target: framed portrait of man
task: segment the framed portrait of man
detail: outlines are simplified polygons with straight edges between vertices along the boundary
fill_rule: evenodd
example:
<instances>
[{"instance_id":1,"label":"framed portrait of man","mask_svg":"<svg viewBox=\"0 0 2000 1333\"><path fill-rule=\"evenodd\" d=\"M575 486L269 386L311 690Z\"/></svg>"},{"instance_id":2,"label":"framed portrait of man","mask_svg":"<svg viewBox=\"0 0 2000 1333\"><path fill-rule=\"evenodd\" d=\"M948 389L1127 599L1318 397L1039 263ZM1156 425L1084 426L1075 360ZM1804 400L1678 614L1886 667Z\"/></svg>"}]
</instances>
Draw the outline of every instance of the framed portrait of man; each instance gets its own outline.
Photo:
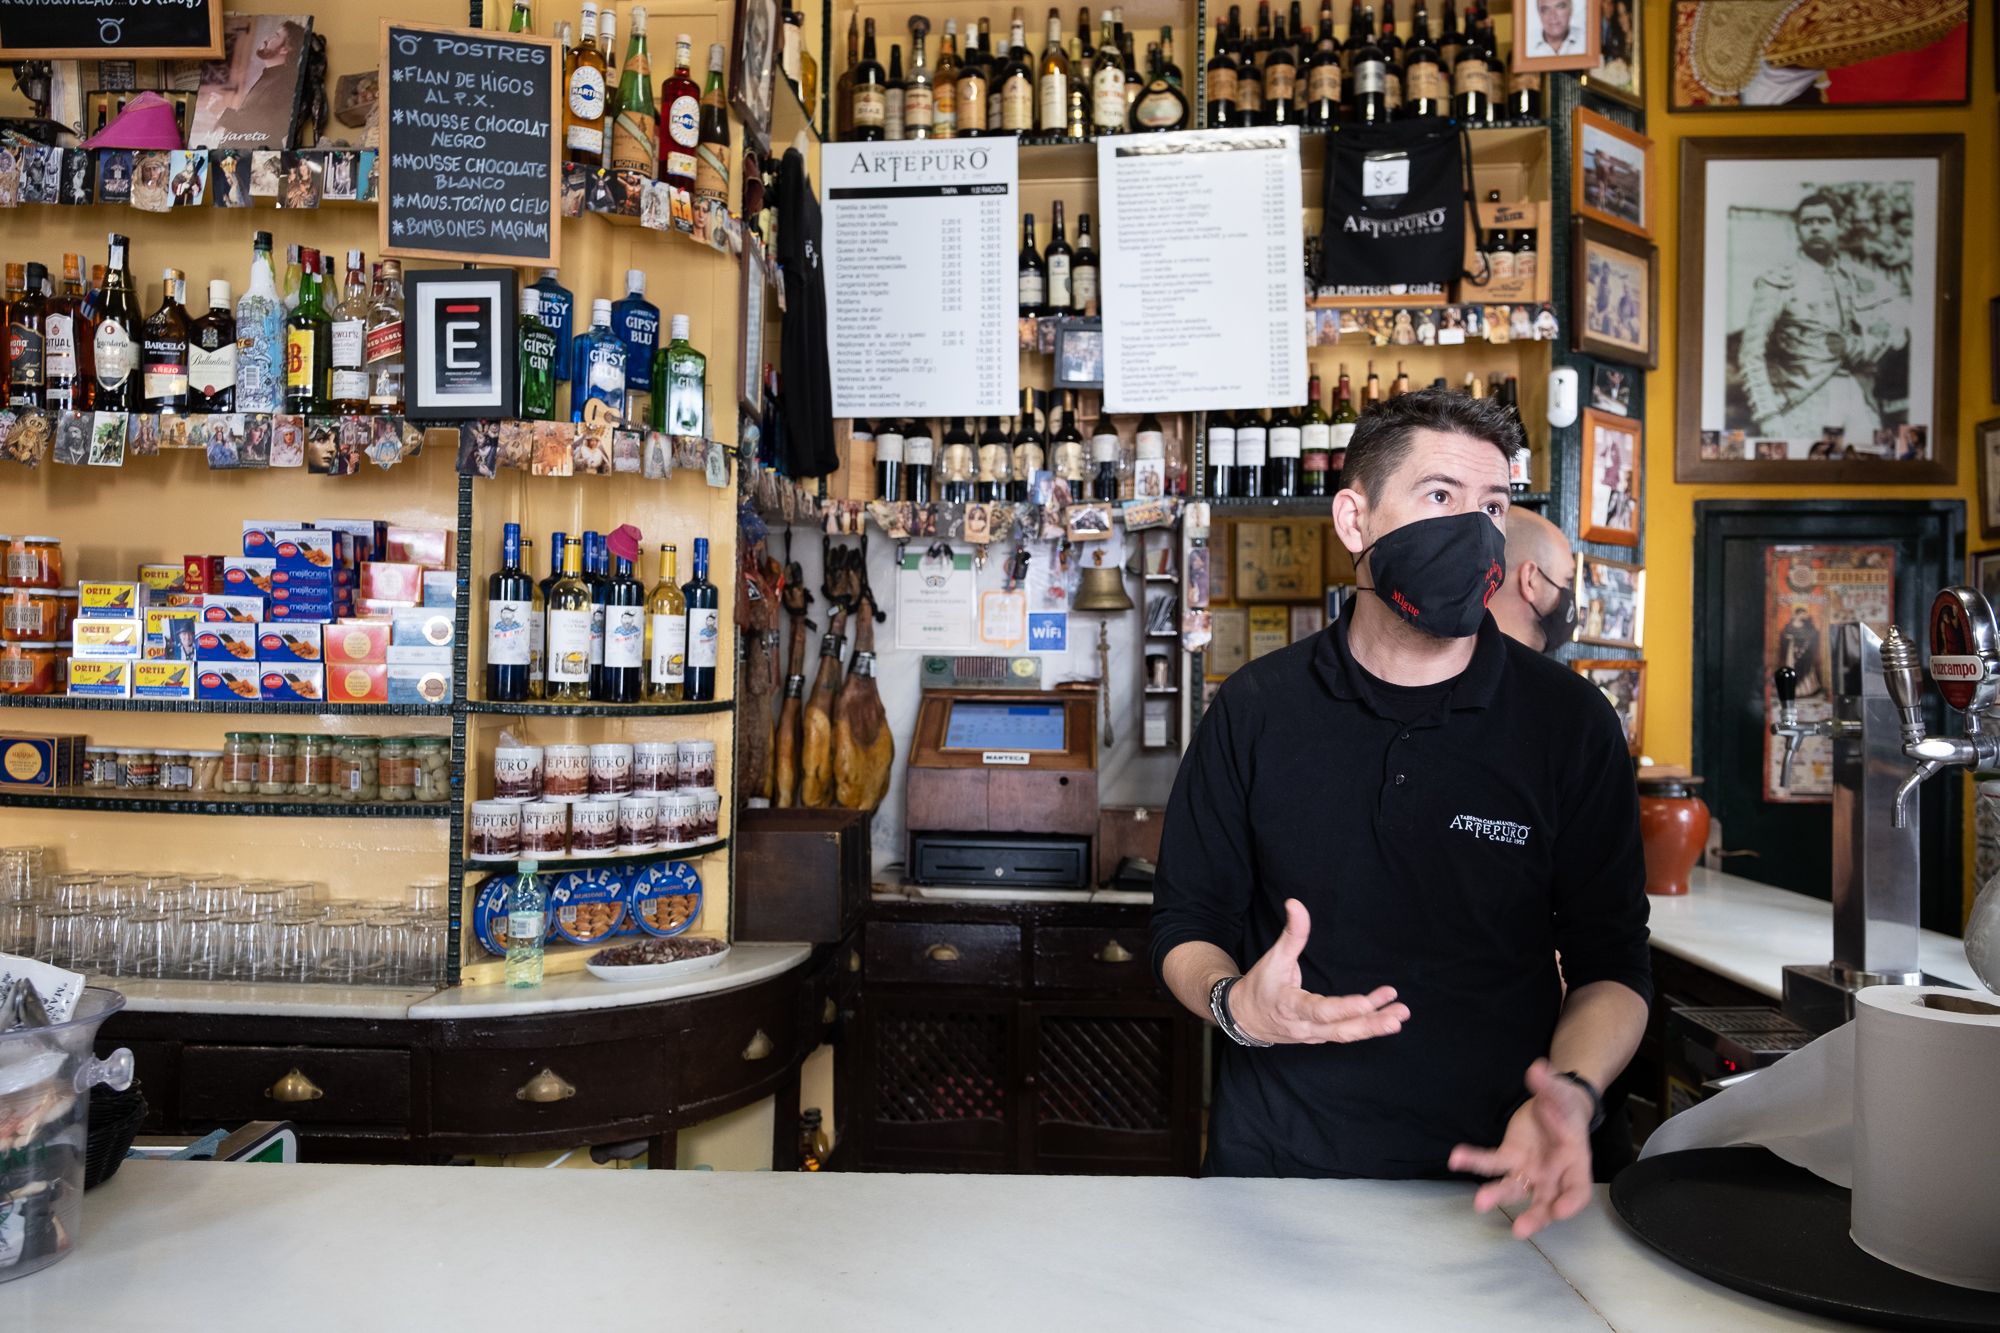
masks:
<instances>
[{"instance_id":1,"label":"framed portrait of man","mask_svg":"<svg viewBox=\"0 0 2000 1333\"><path fill-rule=\"evenodd\" d=\"M1589 71L1599 66L1601 39L1599 27L1600 0L1516 0L1513 16L1515 27L1511 67L1514 72Z\"/></svg>"},{"instance_id":2,"label":"framed portrait of man","mask_svg":"<svg viewBox=\"0 0 2000 1333\"><path fill-rule=\"evenodd\" d=\"M1573 220L1572 334L1576 350L1601 359L1652 369L1658 364L1657 247L1641 236L1581 217Z\"/></svg>"},{"instance_id":3,"label":"framed portrait of man","mask_svg":"<svg viewBox=\"0 0 2000 1333\"><path fill-rule=\"evenodd\" d=\"M1963 140L1958 134L1792 138L1695 138L1683 140L1676 478L1685 481L1949 484L1956 476L1955 424ZM1703 449L1703 437L1728 443Z\"/></svg>"}]
</instances>

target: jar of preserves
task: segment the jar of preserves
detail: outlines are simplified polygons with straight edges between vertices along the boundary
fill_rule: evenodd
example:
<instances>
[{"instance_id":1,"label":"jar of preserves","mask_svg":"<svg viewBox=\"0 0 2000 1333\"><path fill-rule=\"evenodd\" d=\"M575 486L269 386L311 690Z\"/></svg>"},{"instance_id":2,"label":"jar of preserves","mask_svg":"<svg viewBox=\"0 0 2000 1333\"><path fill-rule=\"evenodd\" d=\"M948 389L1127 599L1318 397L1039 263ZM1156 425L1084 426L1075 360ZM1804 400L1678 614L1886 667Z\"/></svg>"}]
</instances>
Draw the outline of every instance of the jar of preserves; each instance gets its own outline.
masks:
<instances>
[{"instance_id":1,"label":"jar of preserves","mask_svg":"<svg viewBox=\"0 0 2000 1333\"><path fill-rule=\"evenodd\" d=\"M57 589L54 593L57 602L58 616L58 628L54 638L59 644L71 640L73 636L73 626L79 614L80 592L75 587L66 589Z\"/></svg>"},{"instance_id":2,"label":"jar of preserves","mask_svg":"<svg viewBox=\"0 0 2000 1333\"><path fill-rule=\"evenodd\" d=\"M121 788L129 790L151 790L157 788L159 781L159 761L156 752L148 748L119 748L118 759L121 771Z\"/></svg>"},{"instance_id":3,"label":"jar of preserves","mask_svg":"<svg viewBox=\"0 0 2000 1333\"><path fill-rule=\"evenodd\" d=\"M297 754L296 737L286 733L270 733L261 737L256 773L255 792L261 796L284 796L293 794Z\"/></svg>"},{"instance_id":4,"label":"jar of preserves","mask_svg":"<svg viewBox=\"0 0 2000 1333\"><path fill-rule=\"evenodd\" d=\"M334 738L326 735L305 734L296 737L296 758L294 793L301 796L323 799L333 794L334 752Z\"/></svg>"},{"instance_id":5,"label":"jar of preserves","mask_svg":"<svg viewBox=\"0 0 2000 1333\"><path fill-rule=\"evenodd\" d=\"M262 737L259 733L231 732L225 734L225 748L222 755L220 792L230 795L246 795L254 793L257 784Z\"/></svg>"},{"instance_id":6,"label":"jar of preserves","mask_svg":"<svg viewBox=\"0 0 2000 1333\"><path fill-rule=\"evenodd\" d=\"M85 750L85 759L83 785L90 789L109 789L118 787L117 751L111 747L87 746Z\"/></svg>"},{"instance_id":7,"label":"jar of preserves","mask_svg":"<svg viewBox=\"0 0 2000 1333\"><path fill-rule=\"evenodd\" d=\"M59 599L54 591L39 589L13 589L0 595L0 639L14 641L55 642L59 636L61 612Z\"/></svg>"},{"instance_id":8,"label":"jar of preserves","mask_svg":"<svg viewBox=\"0 0 2000 1333\"><path fill-rule=\"evenodd\" d=\"M0 644L0 695L50 695L58 692L59 657L56 645L52 641L12 642Z\"/></svg>"},{"instance_id":9,"label":"jar of preserves","mask_svg":"<svg viewBox=\"0 0 2000 1333\"><path fill-rule=\"evenodd\" d=\"M342 736L335 742L333 778L336 798L352 803L367 803L379 800L379 738L365 736Z\"/></svg>"},{"instance_id":10,"label":"jar of preserves","mask_svg":"<svg viewBox=\"0 0 2000 1333\"><path fill-rule=\"evenodd\" d=\"M384 801L408 801L414 798L416 764L413 742L407 737L387 737L381 739L378 750L380 787L379 798Z\"/></svg>"},{"instance_id":11,"label":"jar of preserves","mask_svg":"<svg viewBox=\"0 0 2000 1333\"><path fill-rule=\"evenodd\" d=\"M451 743L449 737L420 737L413 742L413 750L416 768L413 799L420 802L442 802L449 798L451 778Z\"/></svg>"},{"instance_id":12,"label":"jar of preserves","mask_svg":"<svg viewBox=\"0 0 2000 1333\"><path fill-rule=\"evenodd\" d=\"M191 752L179 750L157 750L159 777L158 788L163 791L178 792L190 792L193 788L193 773Z\"/></svg>"},{"instance_id":13,"label":"jar of preserves","mask_svg":"<svg viewBox=\"0 0 2000 1333\"><path fill-rule=\"evenodd\" d=\"M191 791L212 793L221 791L223 760L223 751L214 749L189 750L193 778Z\"/></svg>"},{"instance_id":14,"label":"jar of preserves","mask_svg":"<svg viewBox=\"0 0 2000 1333\"><path fill-rule=\"evenodd\" d=\"M11 588L59 588L63 582L63 563L60 542L56 537L31 535L9 538L6 544L4 566L4 584Z\"/></svg>"}]
</instances>

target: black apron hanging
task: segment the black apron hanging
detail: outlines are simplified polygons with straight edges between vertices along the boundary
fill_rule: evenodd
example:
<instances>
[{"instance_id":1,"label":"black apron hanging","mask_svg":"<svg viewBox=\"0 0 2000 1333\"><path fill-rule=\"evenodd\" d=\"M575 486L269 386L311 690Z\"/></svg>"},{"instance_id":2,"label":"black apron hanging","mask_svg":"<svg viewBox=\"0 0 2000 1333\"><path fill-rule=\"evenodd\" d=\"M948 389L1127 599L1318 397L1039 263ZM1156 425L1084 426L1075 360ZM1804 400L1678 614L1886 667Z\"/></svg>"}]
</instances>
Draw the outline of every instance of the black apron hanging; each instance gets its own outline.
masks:
<instances>
[{"instance_id":1,"label":"black apron hanging","mask_svg":"<svg viewBox=\"0 0 2000 1333\"><path fill-rule=\"evenodd\" d=\"M1327 135L1323 225L1320 239L1319 286L1330 294L1361 296L1384 295L1395 289L1439 290L1441 301L1449 298L1448 286L1463 275L1464 230L1470 197L1466 137L1453 120L1426 120L1340 127Z\"/></svg>"}]
</instances>

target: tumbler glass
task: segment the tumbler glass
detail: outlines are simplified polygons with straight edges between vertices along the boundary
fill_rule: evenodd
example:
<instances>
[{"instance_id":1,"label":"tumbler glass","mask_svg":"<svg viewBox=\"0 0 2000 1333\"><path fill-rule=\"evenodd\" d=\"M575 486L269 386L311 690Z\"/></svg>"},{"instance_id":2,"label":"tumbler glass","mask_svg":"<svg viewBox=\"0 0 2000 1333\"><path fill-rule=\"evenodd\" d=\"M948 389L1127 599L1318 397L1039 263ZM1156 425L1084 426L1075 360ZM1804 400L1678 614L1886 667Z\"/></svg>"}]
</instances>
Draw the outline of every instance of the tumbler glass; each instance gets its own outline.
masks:
<instances>
[{"instance_id":1,"label":"tumbler glass","mask_svg":"<svg viewBox=\"0 0 2000 1333\"><path fill-rule=\"evenodd\" d=\"M191 912L182 914L179 925L178 968L177 975L193 980L207 981L229 976L226 960L227 956L228 934L225 928L226 916L223 912Z\"/></svg>"},{"instance_id":2,"label":"tumbler glass","mask_svg":"<svg viewBox=\"0 0 2000 1333\"><path fill-rule=\"evenodd\" d=\"M156 979L167 976L173 960L172 918L165 912L138 911L121 918L117 948L114 960L114 975L122 977Z\"/></svg>"}]
</instances>

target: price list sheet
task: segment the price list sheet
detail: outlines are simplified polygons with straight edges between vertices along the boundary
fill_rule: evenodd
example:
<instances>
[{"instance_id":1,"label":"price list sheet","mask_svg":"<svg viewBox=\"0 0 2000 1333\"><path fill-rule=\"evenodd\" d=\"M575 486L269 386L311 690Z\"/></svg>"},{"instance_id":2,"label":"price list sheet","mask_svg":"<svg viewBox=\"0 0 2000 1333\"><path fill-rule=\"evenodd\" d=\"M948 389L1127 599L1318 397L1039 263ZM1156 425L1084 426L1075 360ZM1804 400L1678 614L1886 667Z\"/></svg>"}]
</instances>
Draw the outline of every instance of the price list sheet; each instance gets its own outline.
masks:
<instances>
[{"instance_id":1,"label":"price list sheet","mask_svg":"<svg viewBox=\"0 0 2000 1333\"><path fill-rule=\"evenodd\" d=\"M833 415L837 417L1003 416L1018 410L1019 374L1015 240L1018 210L1018 144L1011 138L826 144L821 151Z\"/></svg>"},{"instance_id":2,"label":"price list sheet","mask_svg":"<svg viewBox=\"0 0 2000 1333\"><path fill-rule=\"evenodd\" d=\"M1098 141L1103 297L1105 410L1123 413L1237 409L1303 404L1307 389L1299 140L1296 126L1264 129L1195 131L1109 137Z\"/></svg>"}]
</instances>

